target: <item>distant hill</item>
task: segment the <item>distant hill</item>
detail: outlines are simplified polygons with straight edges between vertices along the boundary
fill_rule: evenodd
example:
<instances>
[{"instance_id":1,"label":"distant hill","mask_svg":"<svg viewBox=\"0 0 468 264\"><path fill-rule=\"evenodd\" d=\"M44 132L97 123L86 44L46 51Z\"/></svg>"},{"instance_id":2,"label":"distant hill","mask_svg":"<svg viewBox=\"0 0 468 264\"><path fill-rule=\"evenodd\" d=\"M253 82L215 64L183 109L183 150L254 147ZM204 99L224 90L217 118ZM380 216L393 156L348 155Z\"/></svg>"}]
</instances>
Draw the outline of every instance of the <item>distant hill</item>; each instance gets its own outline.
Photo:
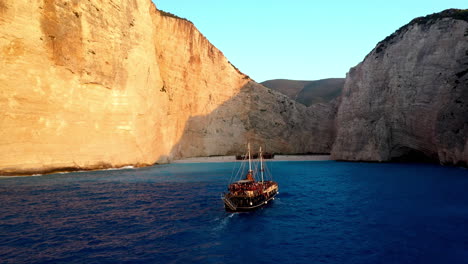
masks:
<instances>
[{"instance_id":1,"label":"distant hill","mask_svg":"<svg viewBox=\"0 0 468 264\"><path fill-rule=\"evenodd\" d=\"M322 102L323 103L329 102L340 95L343 88L345 79L343 78L331 78L329 79L325 79L313 81L303 81L280 79L266 81L261 83L264 86L282 93L302 104L309 106L313 104Z\"/></svg>"},{"instance_id":2,"label":"distant hill","mask_svg":"<svg viewBox=\"0 0 468 264\"><path fill-rule=\"evenodd\" d=\"M300 81L294 80L280 79L276 79L274 80L270 80L262 82L261 84L270 89L277 91L286 95L290 98L295 100L295 99L297 95L307 84L311 83L311 81Z\"/></svg>"}]
</instances>

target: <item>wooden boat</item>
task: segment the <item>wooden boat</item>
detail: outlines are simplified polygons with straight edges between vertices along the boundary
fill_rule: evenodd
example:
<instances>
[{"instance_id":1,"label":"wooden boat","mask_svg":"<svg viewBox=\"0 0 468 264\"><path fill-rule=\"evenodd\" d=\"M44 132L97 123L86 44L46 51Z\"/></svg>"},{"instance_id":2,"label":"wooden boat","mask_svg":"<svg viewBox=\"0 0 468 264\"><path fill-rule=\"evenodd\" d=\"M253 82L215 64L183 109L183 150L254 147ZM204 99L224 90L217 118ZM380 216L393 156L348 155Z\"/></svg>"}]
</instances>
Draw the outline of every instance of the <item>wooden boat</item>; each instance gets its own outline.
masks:
<instances>
[{"instance_id":1,"label":"wooden boat","mask_svg":"<svg viewBox=\"0 0 468 264\"><path fill-rule=\"evenodd\" d=\"M222 199L227 211L237 212L253 210L265 205L275 197L278 193L278 184L272 180L265 180L266 177L271 178L271 174L269 174L264 165L261 146L258 155L259 161L259 165L253 164L250 149L250 144L248 144L248 151L246 155L248 162L248 169L245 177L228 185L228 192L223 194ZM235 177L244 175L244 166L241 166Z\"/></svg>"}]
</instances>

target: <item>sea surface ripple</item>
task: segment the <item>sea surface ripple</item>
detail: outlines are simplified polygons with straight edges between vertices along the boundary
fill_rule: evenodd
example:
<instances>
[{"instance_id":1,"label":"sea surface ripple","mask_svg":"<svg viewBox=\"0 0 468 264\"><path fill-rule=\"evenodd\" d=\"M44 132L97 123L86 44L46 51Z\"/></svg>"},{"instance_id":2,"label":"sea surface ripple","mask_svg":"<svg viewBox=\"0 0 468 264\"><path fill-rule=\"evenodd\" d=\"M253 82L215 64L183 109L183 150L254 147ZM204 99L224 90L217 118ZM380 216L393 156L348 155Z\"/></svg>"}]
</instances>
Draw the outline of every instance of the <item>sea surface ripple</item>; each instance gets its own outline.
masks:
<instances>
[{"instance_id":1,"label":"sea surface ripple","mask_svg":"<svg viewBox=\"0 0 468 264\"><path fill-rule=\"evenodd\" d=\"M311 162L270 162L269 166L281 188L277 199L262 209L248 213L225 213L220 196L226 188L235 163L206 163L161 165L147 168L48 175L37 177L19 177L0 180L0 263L468 263L468 173L466 169L426 164L390 164L315 161Z\"/></svg>"}]
</instances>

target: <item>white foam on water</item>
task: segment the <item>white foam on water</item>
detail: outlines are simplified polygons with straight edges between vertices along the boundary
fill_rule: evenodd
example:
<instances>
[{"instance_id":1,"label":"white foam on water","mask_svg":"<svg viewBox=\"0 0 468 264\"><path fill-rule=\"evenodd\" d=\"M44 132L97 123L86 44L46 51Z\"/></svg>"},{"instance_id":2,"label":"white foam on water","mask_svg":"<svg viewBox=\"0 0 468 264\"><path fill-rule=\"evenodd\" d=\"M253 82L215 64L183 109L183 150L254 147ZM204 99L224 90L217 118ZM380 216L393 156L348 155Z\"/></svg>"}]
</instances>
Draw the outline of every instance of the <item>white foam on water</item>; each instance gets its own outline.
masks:
<instances>
[{"instance_id":1,"label":"white foam on water","mask_svg":"<svg viewBox=\"0 0 468 264\"><path fill-rule=\"evenodd\" d=\"M50 174L34 174L26 176L20 175L6 176L0 175L0 179L14 178L19 177L36 177L49 175L58 174L62 175L63 174L75 173L79 173L95 171L111 171L129 169L135 169L135 167L130 165L128 166L126 166L114 168L105 169L97 170L85 170L69 171L65 171L57 172Z\"/></svg>"},{"instance_id":2,"label":"white foam on water","mask_svg":"<svg viewBox=\"0 0 468 264\"><path fill-rule=\"evenodd\" d=\"M214 232L217 232L223 230L228 224L230 220L235 214L236 213L232 213L228 215L227 216L220 219L220 218L215 219L220 221L218 225L216 225L213 229Z\"/></svg>"},{"instance_id":3,"label":"white foam on water","mask_svg":"<svg viewBox=\"0 0 468 264\"><path fill-rule=\"evenodd\" d=\"M114 168L105 169L102 171L111 171L118 170L129 169L133 169L136 167L129 165L131 166L126 166Z\"/></svg>"}]
</instances>

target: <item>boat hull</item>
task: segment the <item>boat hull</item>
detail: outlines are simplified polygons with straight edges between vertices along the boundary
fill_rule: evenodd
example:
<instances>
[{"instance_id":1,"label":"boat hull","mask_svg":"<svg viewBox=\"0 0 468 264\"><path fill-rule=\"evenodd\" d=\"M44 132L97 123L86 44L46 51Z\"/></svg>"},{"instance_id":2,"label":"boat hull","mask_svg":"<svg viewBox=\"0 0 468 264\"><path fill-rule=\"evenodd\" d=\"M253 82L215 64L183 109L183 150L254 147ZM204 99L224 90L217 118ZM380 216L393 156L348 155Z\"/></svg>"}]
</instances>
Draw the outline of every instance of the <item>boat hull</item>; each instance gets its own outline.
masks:
<instances>
[{"instance_id":1,"label":"boat hull","mask_svg":"<svg viewBox=\"0 0 468 264\"><path fill-rule=\"evenodd\" d=\"M245 196L237 196L230 193L225 194L222 198L226 211L233 212L241 212L252 211L264 206L274 199L274 198L278 193L277 189L272 192L249 197Z\"/></svg>"}]
</instances>

